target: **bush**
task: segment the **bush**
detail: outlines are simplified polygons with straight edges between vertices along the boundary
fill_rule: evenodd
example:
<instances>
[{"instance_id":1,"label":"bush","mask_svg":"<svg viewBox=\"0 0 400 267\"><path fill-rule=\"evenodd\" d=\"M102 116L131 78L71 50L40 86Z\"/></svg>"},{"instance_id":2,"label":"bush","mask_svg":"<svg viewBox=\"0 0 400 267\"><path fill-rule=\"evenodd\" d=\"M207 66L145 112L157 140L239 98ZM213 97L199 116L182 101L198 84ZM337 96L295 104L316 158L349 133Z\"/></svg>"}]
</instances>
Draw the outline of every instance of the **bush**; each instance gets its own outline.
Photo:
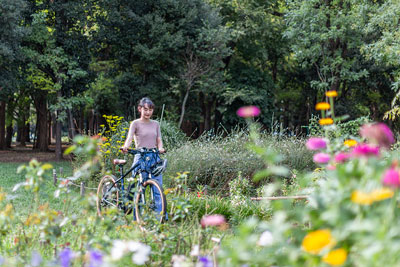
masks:
<instances>
[{"instance_id":1,"label":"bush","mask_svg":"<svg viewBox=\"0 0 400 267\"><path fill-rule=\"evenodd\" d=\"M345 122L340 122L329 127L335 127L335 131L329 131L329 138L340 138L359 137L359 130L362 125L372 121L368 116L364 116ZM314 136L323 136L325 130L319 124L319 116L312 116L309 122L309 135Z\"/></svg>"},{"instance_id":2,"label":"bush","mask_svg":"<svg viewBox=\"0 0 400 267\"><path fill-rule=\"evenodd\" d=\"M160 125L161 127L161 132L164 148L168 150L179 147L185 143L188 139L184 133L179 129L178 125L170 121L167 121L163 120Z\"/></svg>"},{"instance_id":3,"label":"bush","mask_svg":"<svg viewBox=\"0 0 400 267\"><path fill-rule=\"evenodd\" d=\"M218 136L211 137L203 136L196 140L188 142L178 148L170 150L166 155L169 165L164 177L169 177L174 176L177 172L188 171L189 175L188 186L193 189L198 185L207 185L209 189L213 189L219 192L228 192L228 185L231 180L237 177L239 171L244 179L250 179L255 172L264 168L264 164L261 158L247 148L249 137L247 133L243 131L238 131L226 137ZM260 136L259 145L266 147L270 147L282 154L284 158L282 164L287 166L291 169L302 170L312 170L315 166L312 160L311 152L306 149L304 145L304 140L296 137L288 137L278 138L266 133ZM170 181L165 178L165 182L168 186ZM251 186L255 186L254 181Z\"/></svg>"}]
</instances>

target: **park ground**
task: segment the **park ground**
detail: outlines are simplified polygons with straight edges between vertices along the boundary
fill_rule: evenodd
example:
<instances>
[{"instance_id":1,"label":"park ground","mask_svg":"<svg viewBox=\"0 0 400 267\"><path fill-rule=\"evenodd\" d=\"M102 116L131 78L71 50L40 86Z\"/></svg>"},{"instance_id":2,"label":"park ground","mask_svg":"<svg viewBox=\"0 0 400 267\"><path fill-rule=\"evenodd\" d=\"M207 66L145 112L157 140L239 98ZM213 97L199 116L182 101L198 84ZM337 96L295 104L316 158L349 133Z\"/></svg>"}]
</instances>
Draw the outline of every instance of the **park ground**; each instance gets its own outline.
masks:
<instances>
[{"instance_id":1,"label":"park ground","mask_svg":"<svg viewBox=\"0 0 400 267\"><path fill-rule=\"evenodd\" d=\"M52 162L56 161L54 149L54 145L49 145L49 152L39 152L32 150L32 145L28 145L25 147L21 147L17 145L13 144L11 149L5 150L0 150L0 161L5 163L10 162L18 162L22 163L27 162L34 158L41 162ZM63 156L65 161L71 161L71 158L68 156ZM67 146L68 145L63 145L63 151Z\"/></svg>"}]
</instances>

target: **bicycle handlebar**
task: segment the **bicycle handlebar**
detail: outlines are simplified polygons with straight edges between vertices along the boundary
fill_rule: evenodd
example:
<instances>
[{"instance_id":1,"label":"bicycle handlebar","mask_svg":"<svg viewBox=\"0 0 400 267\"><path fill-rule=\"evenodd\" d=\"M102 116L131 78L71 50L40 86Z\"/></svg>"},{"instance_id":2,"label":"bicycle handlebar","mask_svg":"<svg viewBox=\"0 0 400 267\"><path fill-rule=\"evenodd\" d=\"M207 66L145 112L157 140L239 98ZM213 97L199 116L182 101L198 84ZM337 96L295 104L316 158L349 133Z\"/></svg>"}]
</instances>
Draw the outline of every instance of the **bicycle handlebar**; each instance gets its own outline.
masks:
<instances>
[{"instance_id":1,"label":"bicycle handlebar","mask_svg":"<svg viewBox=\"0 0 400 267\"><path fill-rule=\"evenodd\" d=\"M136 155L137 154L147 153L151 152L155 153L159 153L159 150L155 148L150 149L146 148L141 148L137 149L129 149L126 151L130 154Z\"/></svg>"}]
</instances>

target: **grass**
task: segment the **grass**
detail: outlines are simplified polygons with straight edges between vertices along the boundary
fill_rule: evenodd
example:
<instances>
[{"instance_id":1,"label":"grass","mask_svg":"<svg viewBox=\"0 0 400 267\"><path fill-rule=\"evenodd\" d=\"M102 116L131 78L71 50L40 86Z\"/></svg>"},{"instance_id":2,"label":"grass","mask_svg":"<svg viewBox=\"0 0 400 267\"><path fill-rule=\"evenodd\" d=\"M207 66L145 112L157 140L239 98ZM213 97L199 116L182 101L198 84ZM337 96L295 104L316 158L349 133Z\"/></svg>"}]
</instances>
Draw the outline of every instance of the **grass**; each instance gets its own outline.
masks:
<instances>
[{"instance_id":1,"label":"grass","mask_svg":"<svg viewBox=\"0 0 400 267\"><path fill-rule=\"evenodd\" d=\"M12 257L18 252L19 260L25 264L29 263L33 251L39 252L46 261L57 258L62 249L67 246L83 255L90 249L97 249L107 254L111 252L112 240L135 240L152 246L151 265L163 265L171 261L172 255L189 255L194 245L201 244L203 254L211 253L214 244L210 237L232 236L232 230L202 229L199 224L201 216L206 213L223 213L229 218L234 218L234 207L229 202L218 197L208 196L207 200L189 196L187 200L193 204L188 213L183 215L181 219L161 225L151 233L141 232L135 223L131 222L131 217L126 218L118 212L112 212L103 220L99 219L93 206L93 198L88 194L83 200L79 195L79 189L71 188L71 192L67 195L63 194L58 198L54 198L54 192L57 188L53 185L52 174L52 169L48 170L39 191L39 204L34 201L34 194L30 191L20 187L16 192L12 191L15 184L25 181L24 174L16 174L19 163L0 163L0 178L3 190L9 198L7 202L13 205L13 216L10 216L6 232L1 232L4 222L0 221L0 230L2 251L0 257ZM52 163L53 167L58 170L63 167L65 176L72 175L72 169L69 162ZM33 215L37 215L41 218L39 224L27 225L27 218ZM133 264L129 256L113 266L124 266ZM75 260L74 266L80 266L85 265L84 258ZM169 194L168 199L170 205L175 201L173 196ZM4 211L5 203L0 203L0 214ZM178 201L175 207L180 210Z\"/></svg>"},{"instance_id":2,"label":"grass","mask_svg":"<svg viewBox=\"0 0 400 267\"><path fill-rule=\"evenodd\" d=\"M166 185L173 186L173 180L168 178L175 176L177 172L189 171L189 175L188 186L193 190L199 185L207 185L208 189L214 193L229 192L228 186L230 181L238 177L239 173L244 177L251 181L252 188L251 192L254 193L255 189L261 185L258 183L253 183L251 177L258 171L265 168L262 160L253 152L246 147L249 140L247 133L242 131L230 135L226 137L216 136L209 138L204 137L194 141L188 142L181 146L172 150L166 155L169 165L165 174L166 179L164 179ZM286 166L291 170L302 172L314 169L315 165L312 160L312 154L304 145L305 141L301 138L293 137L277 137L266 133L261 135L259 145L265 147L270 147L284 156L281 164Z\"/></svg>"},{"instance_id":3,"label":"grass","mask_svg":"<svg viewBox=\"0 0 400 267\"><path fill-rule=\"evenodd\" d=\"M27 215L34 208L35 204L33 200L33 195L28 191L23 188L19 188L16 192L12 191L15 185L24 181L25 178L23 173L18 174L17 171L18 167L22 165L22 163L0 163L0 179L1 183L0 187L9 195L10 201L17 210L21 212L21 215ZM45 180L39 192L39 200L41 205L49 202L49 206L54 209L59 210L63 208L63 203L58 199L54 198L54 192L56 188L53 183L52 170L46 172ZM63 162L49 162L58 173L61 166L63 168L65 177L72 175L71 163L65 161ZM79 194L79 190L71 190L71 194L74 196Z\"/></svg>"}]
</instances>

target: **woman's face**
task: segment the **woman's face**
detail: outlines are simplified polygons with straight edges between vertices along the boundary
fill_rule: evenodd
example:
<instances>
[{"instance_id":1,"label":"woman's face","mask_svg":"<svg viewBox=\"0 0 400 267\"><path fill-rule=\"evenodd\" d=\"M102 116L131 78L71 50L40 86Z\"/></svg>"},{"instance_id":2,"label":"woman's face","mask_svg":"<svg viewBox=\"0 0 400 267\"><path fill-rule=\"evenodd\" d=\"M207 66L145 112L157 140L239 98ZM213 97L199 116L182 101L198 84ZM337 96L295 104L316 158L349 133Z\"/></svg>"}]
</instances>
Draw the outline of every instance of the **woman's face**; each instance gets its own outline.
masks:
<instances>
[{"instance_id":1,"label":"woman's face","mask_svg":"<svg viewBox=\"0 0 400 267\"><path fill-rule=\"evenodd\" d=\"M141 118L144 119L150 119L153 113L154 109L148 106L148 104L144 104L144 106L139 106L139 109L138 107L140 114L141 112Z\"/></svg>"}]
</instances>

